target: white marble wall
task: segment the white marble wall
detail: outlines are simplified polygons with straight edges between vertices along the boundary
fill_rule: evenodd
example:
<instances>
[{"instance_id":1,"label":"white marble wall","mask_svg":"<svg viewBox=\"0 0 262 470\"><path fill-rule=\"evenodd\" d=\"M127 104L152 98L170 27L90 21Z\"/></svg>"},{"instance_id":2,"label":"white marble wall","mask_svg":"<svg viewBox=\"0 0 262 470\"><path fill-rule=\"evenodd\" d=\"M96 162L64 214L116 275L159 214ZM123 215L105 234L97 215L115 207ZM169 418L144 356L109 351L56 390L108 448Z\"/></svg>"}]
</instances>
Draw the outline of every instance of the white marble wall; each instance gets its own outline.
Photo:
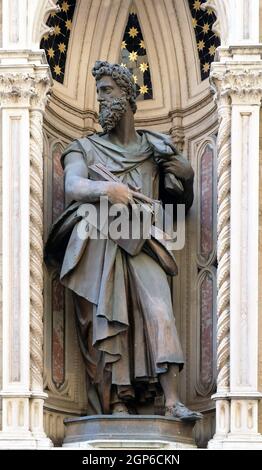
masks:
<instances>
[{"instance_id":1,"label":"white marble wall","mask_svg":"<svg viewBox=\"0 0 262 470\"><path fill-rule=\"evenodd\" d=\"M262 91L261 55L262 47L259 43L259 1L242 1L229 0L227 10L228 24L234 22L229 35L217 54L217 61L212 64L211 79L217 93L216 97L220 116L218 164L220 174L218 183L219 191L218 224L219 229L218 240L218 297L221 301L218 310L218 386L216 396L216 434L209 444L209 448L226 449L262 449L262 437L258 429L258 404L261 397L258 384L259 364L259 306L258 271L259 249L258 241L259 187L259 126Z\"/></svg>"},{"instance_id":2,"label":"white marble wall","mask_svg":"<svg viewBox=\"0 0 262 470\"><path fill-rule=\"evenodd\" d=\"M42 162L43 144L42 127L43 111L45 107L46 95L51 83L51 76L43 53L36 49L31 52L32 40L30 31L32 7L36 8L38 2L31 0L2 0L3 13L2 48L0 52L1 142L1 158L2 170L1 187L2 199L1 203L2 215L1 237L4 256L1 260L2 288L2 309L1 324L2 340L1 363L2 377L0 395L2 399L2 424L0 434L0 448L45 448L53 445L43 431L43 403L46 396L43 392L43 365L42 348L43 344L42 253Z\"/></svg>"}]
</instances>

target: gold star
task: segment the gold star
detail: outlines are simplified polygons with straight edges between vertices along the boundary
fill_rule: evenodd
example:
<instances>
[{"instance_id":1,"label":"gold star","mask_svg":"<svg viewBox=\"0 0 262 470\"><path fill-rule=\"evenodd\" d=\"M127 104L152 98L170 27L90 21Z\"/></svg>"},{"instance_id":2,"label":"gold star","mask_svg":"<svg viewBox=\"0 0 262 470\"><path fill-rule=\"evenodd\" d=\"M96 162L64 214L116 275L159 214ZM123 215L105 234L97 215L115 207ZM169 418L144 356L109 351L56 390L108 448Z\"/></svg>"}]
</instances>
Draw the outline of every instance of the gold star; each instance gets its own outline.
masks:
<instances>
[{"instance_id":1,"label":"gold star","mask_svg":"<svg viewBox=\"0 0 262 470\"><path fill-rule=\"evenodd\" d=\"M137 56L137 52L133 51L129 54L129 59L131 62L135 62L136 61L138 57Z\"/></svg>"},{"instance_id":2,"label":"gold star","mask_svg":"<svg viewBox=\"0 0 262 470\"><path fill-rule=\"evenodd\" d=\"M61 29L59 25L55 25L54 28L54 35L59 35L61 33Z\"/></svg>"},{"instance_id":3,"label":"gold star","mask_svg":"<svg viewBox=\"0 0 262 470\"><path fill-rule=\"evenodd\" d=\"M126 48L127 44L126 41L122 41L121 46L121 50Z\"/></svg>"},{"instance_id":4,"label":"gold star","mask_svg":"<svg viewBox=\"0 0 262 470\"><path fill-rule=\"evenodd\" d=\"M197 19L196 18L192 18L192 23L194 30L196 28L197 24Z\"/></svg>"},{"instance_id":5,"label":"gold star","mask_svg":"<svg viewBox=\"0 0 262 470\"><path fill-rule=\"evenodd\" d=\"M133 77L134 83L136 84L138 80L138 79L136 75L132 75Z\"/></svg>"},{"instance_id":6,"label":"gold star","mask_svg":"<svg viewBox=\"0 0 262 470\"><path fill-rule=\"evenodd\" d=\"M59 76L61 73L61 69L59 65L56 65L54 68L54 70L55 74Z\"/></svg>"},{"instance_id":7,"label":"gold star","mask_svg":"<svg viewBox=\"0 0 262 470\"><path fill-rule=\"evenodd\" d=\"M43 37L44 40L47 41L49 37L49 34L45 34Z\"/></svg>"},{"instance_id":8,"label":"gold star","mask_svg":"<svg viewBox=\"0 0 262 470\"><path fill-rule=\"evenodd\" d=\"M54 49L53 48L49 48L48 51L48 56L51 58L55 57L54 56Z\"/></svg>"},{"instance_id":9,"label":"gold star","mask_svg":"<svg viewBox=\"0 0 262 470\"><path fill-rule=\"evenodd\" d=\"M134 6L132 6L130 10L130 14L136 14L136 11Z\"/></svg>"},{"instance_id":10,"label":"gold star","mask_svg":"<svg viewBox=\"0 0 262 470\"><path fill-rule=\"evenodd\" d=\"M144 94L148 93L148 89L147 85L142 85L140 88L139 92L141 93L139 94Z\"/></svg>"},{"instance_id":11,"label":"gold star","mask_svg":"<svg viewBox=\"0 0 262 470\"><path fill-rule=\"evenodd\" d=\"M211 45L209 49L209 55L214 56L216 51L216 46L215 45Z\"/></svg>"},{"instance_id":12,"label":"gold star","mask_svg":"<svg viewBox=\"0 0 262 470\"><path fill-rule=\"evenodd\" d=\"M145 49L146 49L145 45L144 40L141 40L140 43L140 48Z\"/></svg>"},{"instance_id":13,"label":"gold star","mask_svg":"<svg viewBox=\"0 0 262 470\"><path fill-rule=\"evenodd\" d=\"M207 14L210 15L214 14L213 13L212 9L210 8L207 9Z\"/></svg>"},{"instance_id":14,"label":"gold star","mask_svg":"<svg viewBox=\"0 0 262 470\"><path fill-rule=\"evenodd\" d=\"M197 44L197 48L200 52L201 51L203 50L205 46L205 42L202 40L200 40Z\"/></svg>"},{"instance_id":15,"label":"gold star","mask_svg":"<svg viewBox=\"0 0 262 470\"><path fill-rule=\"evenodd\" d=\"M67 20L65 23L67 29L70 30L72 29L72 20Z\"/></svg>"},{"instance_id":16,"label":"gold star","mask_svg":"<svg viewBox=\"0 0 262 470\"><path fill-rule=\"evenodd\" d=\"M193 3L193 8L196 10L200 10L201 5L201 1L199 0L195 0L194 5Z\"/></svg>"},{"instance_id":17,"label":"gold star","mask_svg":"<svg viewBox=\"0 0 262 470\"><path fill-rule=\"evenodd\" d=\"M208 23L205 23L203 27L202 27L204 34L207 34L210 28Z\"/></svg>"},{"instance_id":18,"label":"gold star","mask_svg":"<svg viewBox=\"0 0 262 470\"><path fill-rule=\"evenodd\" d=\"M210 68L210 64L209 63L205 63L203 66L203 70L206 74L208 72Z\"/></svg>"},{"instance_id":19,"label":"gold star","mask_svg":"<svg viewBox=\"0 0 262 470\"><path fill-rule=\"evenodd\" d=\"M56 16L56 12L52 12L50 16L52 17L52 18Z\"/></svg>"},{"instance_id":20,"label":"gold star","mask_svg":"<svg viewBox=\"0 0 262 470\"><path fill-rule=\"evenodd\" d=\"M148 70L149 67L147 63L143 63L141 64L140 64L139 68L142 73L143 71L143 73Z\"/></svg>"},{"instance_id":21,"label":"gold star","mask_svg":"<svg viewBox=\"0 0 262 470\"><path fill-rule=\"evenodd\" d=\"M134 27L130 28L130 29L128 33L130 37L134 38L138 35L138 31L137 28Z\"/></svg>"},{"instance_id":22,"label":"gold star","mask_svg":"<svg viewBox=\"0 0 262 470\"><path fill-rule=\"evenodd\" d=\"M64 43L60 43L58 46L58 48L61 53L65 53L66 49L66 45Z\"/></svg>"},{"instance_id":23,"label":"gold star","mask_svg":"<svg viewBox=\"0 0 262 470\"><path fill-rule=\"evenodd\" d=\"M122 67L126 68L127 67L125 63L122 62L120 65Z\"/></svg>"},{"instance_id":24,"label":"gold star","mask_svg":"<svg viewBox=\"0 0 262 470\"><path fill-rule=\"evenodd\" d=\"M61 8L63 12L67 12L69 10L69 6L67 2L65 0L62 4Z\"/></svg>"}]
</instances>

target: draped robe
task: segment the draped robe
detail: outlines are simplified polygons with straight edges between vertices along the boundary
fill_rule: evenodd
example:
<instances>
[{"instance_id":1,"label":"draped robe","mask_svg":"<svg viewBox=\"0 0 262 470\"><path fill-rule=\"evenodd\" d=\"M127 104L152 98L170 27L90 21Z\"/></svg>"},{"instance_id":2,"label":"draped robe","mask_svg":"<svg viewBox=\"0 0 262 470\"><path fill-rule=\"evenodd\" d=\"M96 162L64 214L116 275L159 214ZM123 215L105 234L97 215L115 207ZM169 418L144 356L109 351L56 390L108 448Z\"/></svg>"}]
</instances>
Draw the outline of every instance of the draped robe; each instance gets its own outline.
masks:
<instances>
[{"instance_id":1,"label":"draped robe","mask_svg":"<svg viewBox=\"0 0 262 470\"><path fill-rule=\"evenodd\" d=\"M159 375L167 371L169 364L178 364L182 368L184 360L176 328L169 285L166 273L158 263L143 250L135 256L130 256L111 239L79 239L77 222L71 231L69 240L62 251L60 277L61 283L73 292L79 340L87 371L89 407L91 413L109 412L111 403L120 400L145 400L160 392ZM168 136L157 133L139 130L140 141L135 148L121 147L112 143L101 134L96 134L72 142L61 157L63 166L65 156L72 152L80 154L87 167L95 163L102 163L124 183L140 187L142 194L157 200L162 195L166 202L184 202L187 208L192 204L192 188L183 187L172 171L167 174L161 174L161 161L167 160L175 155L185 166L189 166L188 162L177 152ZM50 258L48 251L56 230L56 223L47 242L46 256ZM60 249L53 244L53 252ZM67 211L61 217L66 221ZM160 195L160 182L163 190Z\"/></svg>"}]
</instances>

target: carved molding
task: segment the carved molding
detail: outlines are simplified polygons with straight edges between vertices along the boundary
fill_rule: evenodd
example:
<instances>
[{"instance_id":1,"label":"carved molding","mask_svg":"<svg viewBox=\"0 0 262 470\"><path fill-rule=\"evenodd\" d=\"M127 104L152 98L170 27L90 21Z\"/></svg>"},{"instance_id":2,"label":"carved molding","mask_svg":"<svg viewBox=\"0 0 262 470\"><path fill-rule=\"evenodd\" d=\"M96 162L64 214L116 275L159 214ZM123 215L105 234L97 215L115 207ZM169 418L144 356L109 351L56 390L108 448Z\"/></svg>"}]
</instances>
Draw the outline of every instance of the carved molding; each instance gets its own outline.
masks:
<instances>
[{"instance_id":1,"label":"carved molding","mask_svg":"<svg viewBox=\"0 0 262 470\"><path fill-rule=\"evenodd\" d=\"M262 71L249 69L243 70L237 70L223 69L218 71L213 69L211 73L210 78L212 88L216 91L216 99L225 96L238 97L242 102L248 100L249 103L251 100L260 101L262 94Z\"/></svg>"},{"instance_id":2,"label":"carved molding","mask_svg":"<svg viewBox=\"0 0 262 470\"><path fill-rule=\"evenodd\" d=\"M53 443L57 446L62 446L62 445L64 438L65 431L64 420L65 418L69 418L70 415L69 415L65 413L46 410L44 412L44 427L45 431L49 438L51 438ZM74 414L72 414L73 418Z\"/></svg>"},{"instance_id":3,"label":"carved molding","mask_svg":"<svg viewBox=\"0 0 262 470\"><path fill-rule=\"evenodd\" d=\"M217 198L216 169L216 163L217 159L216 150L216 137L214 131L210 134L201 136L194 150L197 165L196 170L196 179L197 185L196 194L198 195L197 214L197 225L196 229L197 235L197 242L195 258L198 271L198 276L196 281L197 303L196 307L197 325L196 355L197 359L196 366L196 377L195 390L199 396L209 398L211 392L215 391L216 381L216 310L216 265L217 226L216 219L217 208L215 202ZM203 344L203 339L201 329L207 324L202 316L204 312L202 301L203 290L203 282L208 274L212 283L212 301L208 308L212 308L212 334L210 331L212 338L212 356L209 363L212 364L212 380L204 382L201 372L201 360L203 349L209 344L206 337ZM202 250L201 233L205 226L208 227L208 232L211 238L209 247L210 251L204 255ZM212 214L211 220L202 220L202 207L207 201ZM210 161L203 166L203 158L205 158L206 152L211 152ZM209 208L205 204L205 213ZM212 190L212 195L208 192Z\"/></svg>"},{"instance_id":4,"label":"carved molding","mask_svg":"<svg viewBox=\"0 0 262 470\"><path fill-rule=\"evenodd\" d=\"M227 12L228 10L228 0L208 0L200 6L203 11L210 9L216 15L217 19L213 25L212 31L220 37L222 43L226 43L228 38L229 29Z\"/></svg>"},{"instance_id":5,"label":"carved molding","mask_svg":"<svg viewBox=\"0 0 262 470\"><path fill-rule=\"evenodd\" d=\"M42 322L43 312L43 301L42 297L43 283L42 260L43 245L42 242L43 218L42 203L43 205L42 194L43 175L42 160L43 141L42 132L42 114L38 111L31 111L30 116L30 198L30 292L31 316L30 328L31 332L30 338L31 346L30 350L31 354L31 381L32 389L43 389L43 356L42 352L43 336L43 326Z\"/></svg>"},{"instance_id":6,"label":"carved molding","mask_svg":"<svg viewBox=\"0 0 262 470\"><path fill-rule=\"evenodd\" d=\"M0 76L0 95L2 106L19 102L19 104L23 103L28 104L31 98L35 93L33 81L33 77L29 74L15 73L10 73L4 74L3 72Z\"/></svg>"},{"instance_id":7,"label":"carved molding","mask_svg":"<svg viewBox=\"0 0 262 470\"><path fill-rule=\"evenodd\" d=\"M48 18L51 13L56 13L61 11L61 9L59 5L53 0L48 0L46 5L45 7L44 18L41 24L40 31L39 39L41 40L43 36L47 34L51 34L51 36L54 32L54 28L47 25L46 26L46 22Z\"/></svg>"},{"instance_id":8,"label":"carved molding","mask_svg":"<svg viewBox=\"0 0 262 470\"><path fill-rule=\"evenodd\" d=\"M48 69L48 73L42 74L37 75L34 79L34 93L31 98L31 107L35 109L40 109L43 113L45 110L46 105L49 99L49 91L52 84L52 80Z\"/></svg>"},{"instance_id":9,"label":"carved molding","mask_svg":"<svg viewBox=\"0 0 262 470\"><path fill-rule=\"evenodd\" d=\"M47 20L48 17L51 13L60 12L61 10L60 6L58 5L56 0L47 0L45 7L44 20Z\"/></svg>"},{"instance_id":10,"label":"carved molding","mask_svg":"<svg viewBox=\"0 0 262 470\"><path fill-rule=\"evenodd\" d=\"M217 257L218 262L217 283L218 287L217 306L217 367L218 371L217 384L218 390L229 390L229 369L230 347L230 282L230 188L231 166L231 107L228 98L225 97L218 102L219 127L217 140L218 162L218 207L217 228L218 234Z\"/></svg>"},{"instance_id":11,"label":"carved molding","mask_svg":"<svg viewBox=\"0 0 262 470\"><path fill-rule=\"evenodd\" d=\"M36 75L28 73L5 73L0 74L0 97L2 106L5 106L17 104L19 106L33 106L34 108L38 108L44 111L47 99L47 93L51 84L51 79L49 73L44 72Z\"/></svg>"},{"instance_id":12,"label":"carved molding","mask_svg":"<svg viewBox=\"0 0 262 470\"><path fill-rule=\"evenodd\" d=\"M31 311L30 328L31 332L30 337L31 371L31 386L33 391L43 391L43 112L50 83L48 75L39 75L33 80L34 90L31 101L30 120L30 307Z\"/></svg>"}]
</instances>

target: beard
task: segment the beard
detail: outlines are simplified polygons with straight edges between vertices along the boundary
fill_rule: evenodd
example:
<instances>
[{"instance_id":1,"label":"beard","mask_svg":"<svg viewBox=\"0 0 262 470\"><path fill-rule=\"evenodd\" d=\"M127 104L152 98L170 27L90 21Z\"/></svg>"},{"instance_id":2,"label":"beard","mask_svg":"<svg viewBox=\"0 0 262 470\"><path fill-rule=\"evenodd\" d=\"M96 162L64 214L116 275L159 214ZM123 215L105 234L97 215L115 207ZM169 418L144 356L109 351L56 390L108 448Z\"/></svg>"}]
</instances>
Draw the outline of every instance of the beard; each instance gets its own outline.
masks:
<instances>
[{"instance_id":1,"label":"beard","mask_svg":"<svg viewBox=\"0 0 262 470\"><path fill-rule=\"evenodd\" d=\"M111 102L105 102L100 104L99 123L105 132L109 133L108 132L115 128L116 125L127 110L127 100L125 96L124 97L116 98Z\"/></svg>"}]
</instances>

